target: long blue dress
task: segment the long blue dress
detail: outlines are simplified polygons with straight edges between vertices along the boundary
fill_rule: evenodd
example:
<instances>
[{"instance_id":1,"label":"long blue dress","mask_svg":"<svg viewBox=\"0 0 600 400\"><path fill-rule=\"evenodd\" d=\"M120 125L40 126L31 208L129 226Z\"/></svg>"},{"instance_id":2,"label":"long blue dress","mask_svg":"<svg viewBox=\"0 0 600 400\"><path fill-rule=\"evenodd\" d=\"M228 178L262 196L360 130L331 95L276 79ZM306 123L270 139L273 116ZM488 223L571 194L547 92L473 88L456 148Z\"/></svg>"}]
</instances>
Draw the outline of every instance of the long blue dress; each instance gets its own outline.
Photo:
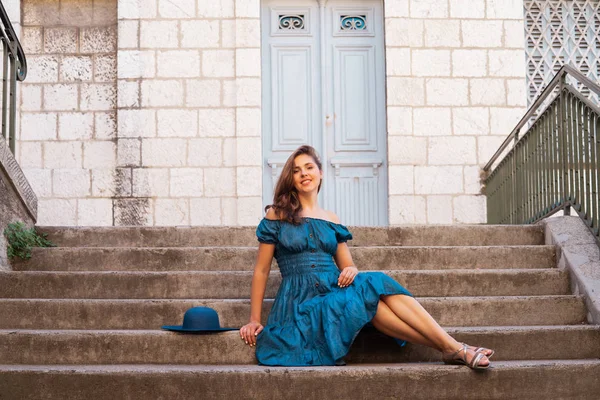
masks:
<instances>
[{"instance_id":1,"label":"long blue dress","mask_svg":"<svg viewBox=\"0 0 600 400\"><path fill-rule=\"evenodd\" d=\"M344 225L311 217L303 217L302 223L297 225L284 221L263 218L255 231L259 242L275 244L275 256L282 276L282 282L276 295L264 329L257 335L256 354L259 365L284 366L345 365L343 359L359 332L375 316L380 295L400 294L412 296L410 292L392 278L381 272L360 272L349 286L342 288L337 284L340 273L333 259L338 244L352 239L352 235ZM403 346L403 341L397 341Z\"/></svg>"}]
</instances>

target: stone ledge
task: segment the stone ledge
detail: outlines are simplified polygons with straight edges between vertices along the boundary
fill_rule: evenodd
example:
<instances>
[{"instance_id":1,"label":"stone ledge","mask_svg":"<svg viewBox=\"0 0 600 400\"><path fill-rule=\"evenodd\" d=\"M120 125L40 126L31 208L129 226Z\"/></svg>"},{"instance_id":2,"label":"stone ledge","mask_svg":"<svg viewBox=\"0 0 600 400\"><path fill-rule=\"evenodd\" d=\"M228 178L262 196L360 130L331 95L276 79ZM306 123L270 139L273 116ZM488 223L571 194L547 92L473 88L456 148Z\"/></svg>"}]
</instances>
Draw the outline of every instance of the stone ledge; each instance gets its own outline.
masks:
<instances>
[{"instance_id":1,"label":"stone ledge","mask_svg":"<svg viewBox=\"0 0 600 400\"><path fill-rule=\"evenodd\" d=\"M557 245L557 267L568 270L571 278L571 287L573 294L584 296L588 313L587 318L589 323L600 324L600 249L596 239L578 216L565 216L561 217L549 218L541 221L545 229L546 235L546 244Z\"/></svg>"}]
</instances>

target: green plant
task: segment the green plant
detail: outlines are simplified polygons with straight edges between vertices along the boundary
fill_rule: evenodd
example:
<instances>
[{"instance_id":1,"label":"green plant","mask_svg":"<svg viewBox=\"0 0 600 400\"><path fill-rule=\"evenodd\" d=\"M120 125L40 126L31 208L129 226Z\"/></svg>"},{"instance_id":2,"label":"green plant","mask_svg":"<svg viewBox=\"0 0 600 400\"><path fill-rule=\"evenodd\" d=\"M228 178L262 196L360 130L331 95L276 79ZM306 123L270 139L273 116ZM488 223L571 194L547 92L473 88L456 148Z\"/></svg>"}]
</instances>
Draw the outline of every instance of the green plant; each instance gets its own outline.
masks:
<instances>
[{"instance_id":1,"label":"green plant","mask_svg":"<svg viewBox=\"0 0 600 400\"><path fill-rule=\"evenodd\" d=\"M15 222L8 224L4 231L8 243L7 248L7 256L11 259L17 256L23 259L27 259L31 258L31 247L55 247L55 245L46 239L46 234L39 235L34 228L27 228L23 222Z\"/></svg>"}]
</instances>

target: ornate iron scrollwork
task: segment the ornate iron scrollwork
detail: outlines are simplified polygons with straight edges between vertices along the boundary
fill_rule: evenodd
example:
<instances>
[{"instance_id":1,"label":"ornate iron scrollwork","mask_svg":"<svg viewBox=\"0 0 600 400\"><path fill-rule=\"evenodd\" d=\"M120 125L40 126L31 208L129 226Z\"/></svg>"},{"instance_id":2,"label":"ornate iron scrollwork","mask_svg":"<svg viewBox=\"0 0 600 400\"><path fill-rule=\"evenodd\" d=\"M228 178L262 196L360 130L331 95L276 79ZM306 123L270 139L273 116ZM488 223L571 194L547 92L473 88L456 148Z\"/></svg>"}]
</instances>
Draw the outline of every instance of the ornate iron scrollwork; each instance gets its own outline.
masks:
<instances>
[{"instance_id":1,"label":"ornate iron scrollwork","mask_svg":"<svg viewBox=\"0 0 600 400\"><path fill-rule=\"evenodd\" d=\"M279 15L279 30L305 30L305 16L301 14L295 15L287 15Z\"/></svg>"},{"instance_id":2,"label":"ornate iron scrollwork","mask_svg":"<svg viewBox=\"0 0 600 400\"><path fill-rule=\"evenodd\" d=\"M367 27L367 20L366 15L340 15L340 29L343 31L348 31L365 30Z\"/></svg>"}]
</instances>

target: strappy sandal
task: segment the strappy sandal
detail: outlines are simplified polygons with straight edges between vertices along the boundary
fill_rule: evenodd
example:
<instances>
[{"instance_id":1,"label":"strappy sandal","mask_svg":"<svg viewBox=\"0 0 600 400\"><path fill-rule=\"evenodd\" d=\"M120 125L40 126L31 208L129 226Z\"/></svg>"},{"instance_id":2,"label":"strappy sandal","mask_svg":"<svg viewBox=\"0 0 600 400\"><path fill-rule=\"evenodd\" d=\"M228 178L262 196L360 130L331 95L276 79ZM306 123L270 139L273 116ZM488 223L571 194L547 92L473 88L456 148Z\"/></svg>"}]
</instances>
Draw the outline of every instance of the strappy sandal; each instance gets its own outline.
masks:
<instances>
[{"instance_id":1,"label":"strappy sandal","mask_svg":"<svg viewBox=\"0 0 600 400\"><path fill-rule=\"evenodd\" d=\"M445 364L461 365L465 365L472 369L477 370L481 370L488 369L490 364L488 361L488 365L480 365L481 358L486 357L482 352L476 352L470 362L467 362L467 356L468 346L462 343L463 347L450 354L443 354L442 359ZM462 357L458 358L455 357L462 351L463 353Z\"/></svg>"},{"instance_id":2,"label":"strappy sandal","mask_svg":"<svg viewBox=\"0 0 600 400\"><path fill-rule=\"evenodd\" d=\"M476 348L465 343L459 342L460 344L465 345L470 348L473 348L473 351L477 353L477 352L481 352L482 353L489 359L495 354L495 351L494 350L483 347L478 347ZM484 353L489 351L491 351L491 353L490 354L486 354Z\"/></svg>"}]
</instances>

